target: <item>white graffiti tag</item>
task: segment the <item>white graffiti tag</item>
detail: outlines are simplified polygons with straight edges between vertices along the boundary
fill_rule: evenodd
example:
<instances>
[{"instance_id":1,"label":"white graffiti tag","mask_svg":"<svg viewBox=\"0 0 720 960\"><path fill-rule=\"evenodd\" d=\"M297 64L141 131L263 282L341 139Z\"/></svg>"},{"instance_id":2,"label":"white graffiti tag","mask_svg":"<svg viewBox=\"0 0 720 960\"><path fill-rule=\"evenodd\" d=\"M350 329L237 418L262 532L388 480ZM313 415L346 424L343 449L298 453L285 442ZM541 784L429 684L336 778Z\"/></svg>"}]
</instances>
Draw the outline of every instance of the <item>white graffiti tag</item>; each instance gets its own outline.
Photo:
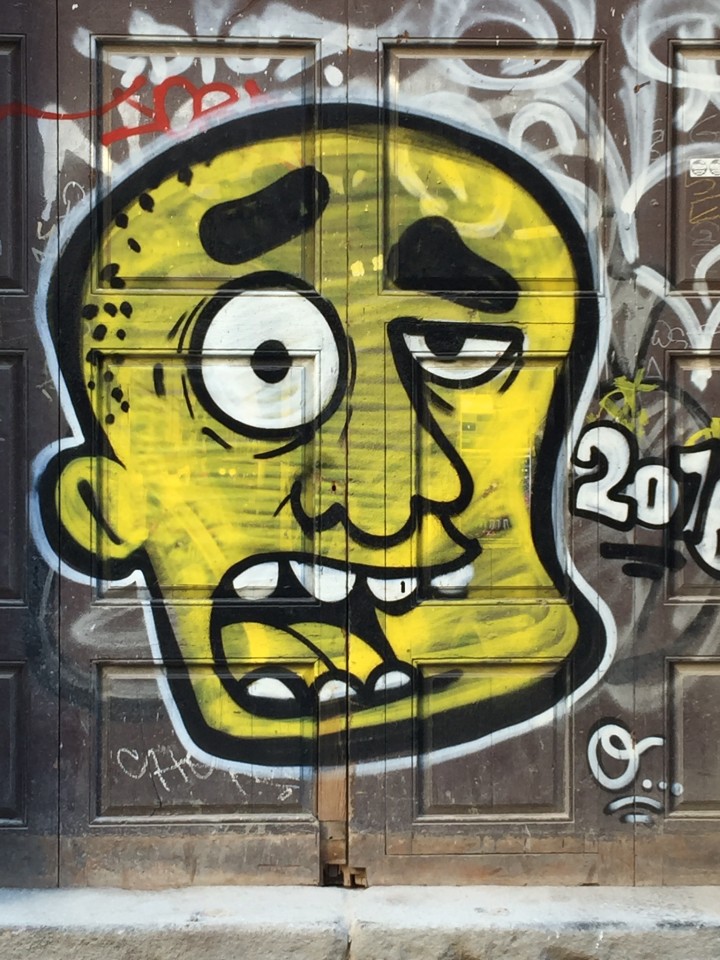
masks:
<instances>
[{"instance_id":1,"label":"white graffiti tag","mask_svg":"<svg viewBox=\"0 0 720 960\"><path fill-rule=\"evenodd\" d=\"M663 737L650 736L636 742L629 730L617 723L608 723L596 729L590 738L587 750L588 761L593 776L602 787L609 790L623 789L631 784L635 779L639 770L641 756L652 747L664 746L665 741ZM625 764L625 769L615 776L610 776L603 767L601 758L603 754L607 757Z\"/></svg>"}]
</instances>

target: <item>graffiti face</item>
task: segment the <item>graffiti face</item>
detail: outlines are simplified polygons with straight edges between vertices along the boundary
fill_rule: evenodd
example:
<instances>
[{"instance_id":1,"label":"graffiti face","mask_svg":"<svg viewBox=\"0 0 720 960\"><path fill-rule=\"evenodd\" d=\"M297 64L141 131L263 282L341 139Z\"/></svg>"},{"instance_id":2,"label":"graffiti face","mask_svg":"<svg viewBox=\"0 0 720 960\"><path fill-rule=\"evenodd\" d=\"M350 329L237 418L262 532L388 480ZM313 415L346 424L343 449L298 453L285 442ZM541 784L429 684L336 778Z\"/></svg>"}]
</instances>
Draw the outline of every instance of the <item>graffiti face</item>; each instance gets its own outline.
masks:
<instances>
[{"instance_id":1,"label":"graffiti face","mask_svg":"<svg viewBox=\"0 0 720 960\"><path fill-rule=\"evenodd\" d=\"M349 130L331 122L323 131L321 154L308 163L296 114L286 110L263 138L233 122L173 148L116 188L101 208L106 222L93 251L81 227L64 255L65 270L77 280L55 309L63 367L87 432L85 443L61 454L58 483L48 494L77 557L108 582L138 570L144 574L172 696L193 742L216 757L265 763L294 763L301 745L345 730L347 696L363 759L383 754L389 743L407 744L410 724L447 714L445 745L474 740L485 731L537 714L561 694L544 689L559 663L573 661L576 686L598 664L598 635L590 642L583 601L570 606L553 523L554 478L568 418L570 356L583 351L572 370L581 378L595 337L594 307L574 294L589 287L583 240L560 198L540 175L496 145L423 121L390 128L382 179L378 167L378 130L361 111ZM521 664L502 681L464 671L464 664L508 659ZM444 681L425 689L418 663L448 664Z\"/></svg>"}]
</instances>

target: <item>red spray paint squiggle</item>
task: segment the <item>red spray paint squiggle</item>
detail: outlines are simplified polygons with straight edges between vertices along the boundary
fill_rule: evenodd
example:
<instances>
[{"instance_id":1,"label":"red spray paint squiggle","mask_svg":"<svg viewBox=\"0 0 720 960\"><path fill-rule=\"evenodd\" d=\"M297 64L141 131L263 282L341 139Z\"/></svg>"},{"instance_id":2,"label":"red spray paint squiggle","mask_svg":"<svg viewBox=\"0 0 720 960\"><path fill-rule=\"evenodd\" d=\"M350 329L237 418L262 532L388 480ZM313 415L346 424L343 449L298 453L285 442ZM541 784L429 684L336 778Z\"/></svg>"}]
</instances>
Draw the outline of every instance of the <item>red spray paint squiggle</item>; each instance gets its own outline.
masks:
<instances>
[{"instance_id":1,"label":"red spray paint squiggle","mask_svg":"<svg viewBox=\"0 0 720 960\"><path fill-rule=\"evenodd\" d=\"M121 126L103 133L100 139L104 146L136 136L169 131L172 125L166 103L169 91L179 87L189 95L192 105L192 121L238 102L240 95L237 89L226 83L210 83L199 86L180 76L168 78L153 88L152 107L147 106L132 98L147 85L147 78L140 76L135 78L127 90L115 90L111 100L92 110L73 112L58 112L43 110L21 103L0 104L0 121L7 117L26 116L36 119L65 120L77 120L103 116L126 102L149 120L135 126ZM243 89L252 99L262 93L256 81L251 79L244 82ZM203 106L205 96L216 93L224 94L224 100L209 106Z\"/></svg>"}]
</instances>

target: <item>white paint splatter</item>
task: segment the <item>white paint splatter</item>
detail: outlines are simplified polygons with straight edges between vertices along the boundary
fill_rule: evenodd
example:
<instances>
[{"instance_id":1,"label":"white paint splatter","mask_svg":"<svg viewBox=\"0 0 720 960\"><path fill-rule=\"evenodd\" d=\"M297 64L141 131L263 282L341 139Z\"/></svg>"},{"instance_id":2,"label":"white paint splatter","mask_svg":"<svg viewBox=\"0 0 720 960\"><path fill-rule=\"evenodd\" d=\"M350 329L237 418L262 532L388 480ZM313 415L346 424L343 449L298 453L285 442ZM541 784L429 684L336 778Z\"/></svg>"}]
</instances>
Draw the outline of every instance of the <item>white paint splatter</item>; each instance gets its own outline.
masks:
<instances>
[{"instance_id":1,"label":"white paint splatter","mask_svg":"<svg viewBox=\"0 0 720 960\"><path fill-rule=\"evenodd\" d=\"M331 63L324 68L324 76L330 86L335 87L342 85L344 79L342 71L336 66Z\"/></svg>"}]
</instances>

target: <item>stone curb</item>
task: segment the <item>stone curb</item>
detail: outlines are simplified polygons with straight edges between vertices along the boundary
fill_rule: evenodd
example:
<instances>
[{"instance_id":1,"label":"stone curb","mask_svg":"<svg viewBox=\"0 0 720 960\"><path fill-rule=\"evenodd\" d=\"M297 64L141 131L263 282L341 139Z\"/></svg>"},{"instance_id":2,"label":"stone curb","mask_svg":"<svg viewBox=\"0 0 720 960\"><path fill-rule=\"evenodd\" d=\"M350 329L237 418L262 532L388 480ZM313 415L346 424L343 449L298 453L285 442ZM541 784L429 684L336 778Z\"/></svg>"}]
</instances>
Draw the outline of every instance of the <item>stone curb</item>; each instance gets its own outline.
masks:
<instances>
[{"instance_id":1,"label":"stone curb","mask_svg":"<svg viewBox=\"0 0 720 960\"><path fill-rule=\"evenodd\" d=\"M367 890L320 889L295 887L205 887L151 892L108 889L0 890L0 960L229 960L451 960L659 960L720 960L720 891L717 887L649 888L374 887Z\"/></svg>"}]
</instances>

